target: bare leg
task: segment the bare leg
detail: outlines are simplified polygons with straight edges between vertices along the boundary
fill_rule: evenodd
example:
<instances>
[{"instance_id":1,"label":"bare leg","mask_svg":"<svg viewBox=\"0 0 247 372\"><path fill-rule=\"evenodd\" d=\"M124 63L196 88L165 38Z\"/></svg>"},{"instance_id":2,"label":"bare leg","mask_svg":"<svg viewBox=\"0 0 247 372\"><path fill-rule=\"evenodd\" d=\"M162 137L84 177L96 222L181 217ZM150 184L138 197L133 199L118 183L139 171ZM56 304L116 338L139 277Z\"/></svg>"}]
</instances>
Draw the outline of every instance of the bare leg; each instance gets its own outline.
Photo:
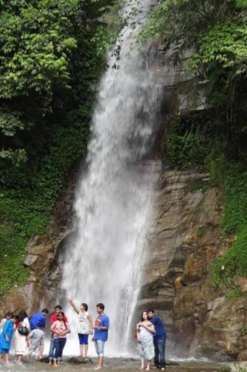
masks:
<instances>
[{"instance_id":1,"label":"bare leg","mask_svg":"<svg viewBox=\"0 0 247 372\"><path fill-rule=\"evenodd\" d=\"M140 369L144 369L145 365L144 367L144 358L141 358L141 365Z\"/></svg>"},{"instance_id":2,"label":"bare leg","mask_svg":"<svg viewBox=\"0 0 247 372\"><path fill-rule=\"evenodd\" d=\"M98 366L94 369L97 370L102 369L104 365L104 357L99 357L98 360Z\"/></svg>"},{"instance_id":3,"label":"bare leg","mask_svg":"<svg viewBox=\"0 0 247 372\"><path fill-rule=\"evenodd\" d=\"M84 356L83 351L83 346L85 346L80 344L80 355L83 359L83 354Z\"/></svg>"},{"instance_id":4,"label":"bare leg","mask_svg":"<svg viewBox=\"0 0 247 372\"><path fill-rule=\"evenodd\" d=\"M55 358L54 361L54 365L52 366L57 367L59 366L57 365L59 365L57 360Z\"/></svg>"},{"instance_id":5,"label":"bare leg","mask_svg":"<svg viewBox=\"0 0 247 372\"><path fill-rule=\"evenodd\" d=\"M89 345L84 345L84 358L87 358L88 346Z\"/></svg>"},{"instance_id":6,"label":"bare leg","mask_svg":"<svg viewBox=\"0 0 247 372\"><path fill-rule=\"evenodd\" d=\"M9 364L9 355L6 353L4 353L5 361L6 364Z\"/></svg>"},{"instance_id":7,"label":"bare leg","mask_svg":"<svg viewBox=\"0 0 247 372\"><path fill-rule=\"evenodd\" d=\"M150 370L150 368L151 362L149 361L147 361L147 365L146 370Z\"/></svg>"},{"instance_id":8,"label":"bare leg","mask_svg":"<svg viewBox=\"0 0 247 372\"><path fill-rule=\"evenodd\" d=\"M39 352L39 358L42 358L43 356L44 349L44 345L40 345Z\"/></svg>"},{"instance_id":9,"label":"bare leg","mask_svg":"<svg viewBox=\"0 0 247 372\"><path fill-rule=\"evenodd\" d=\"M17 354L19 355L16 355L16 361L19 365L20 364L22 363L21 359L21 355Z\"/></svg>"}]
</instances>

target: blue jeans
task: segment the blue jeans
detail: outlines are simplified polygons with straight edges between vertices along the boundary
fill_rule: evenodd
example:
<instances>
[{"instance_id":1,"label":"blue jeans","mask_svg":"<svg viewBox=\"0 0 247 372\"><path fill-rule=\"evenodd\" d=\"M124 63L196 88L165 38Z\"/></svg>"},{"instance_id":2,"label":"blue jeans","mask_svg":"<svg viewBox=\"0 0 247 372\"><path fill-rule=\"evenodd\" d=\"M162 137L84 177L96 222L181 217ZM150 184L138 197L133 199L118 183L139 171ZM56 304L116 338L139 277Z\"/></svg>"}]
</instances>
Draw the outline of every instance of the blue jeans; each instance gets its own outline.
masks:
<instances>
[{"instance_id":1,"label":"blue jeans","mask_svg":"<svg viewBox=\"0 0 247 372\"><path fill-rule=\"evenodd\" d=\"M54 344L55 352L53 358L55 360L59 360L59 362L62 358L62 355L64 347L66 343L66 338L54 338Z\"/></svg>"},{"instance_id":2,"label":"blue jeans","mask_svg":"<svg viewBox=\"0 0 247 372\"><path fill-rule=\"evenodd\" d=\"M99 340L94 340L95 344L96 354L97 352L98 357L103 357L104 355L104 347L105 341Z\"/></svg>"},{"instance_id":3,"label":"blue jeans","mask_svg":"<svg viewBox=\"0 0 247 372\"><path fill-rule=\"evenodd\" d=\"M154 359L154 363L157 367L161 368L165 367L165 346L166 340L164 339L155 339L154 337L155 356Z\"/></svg>"},{"instance_id":4,"label":"blue jeans","mask_svg":"<svg viewBox=\"0 0 247 372\"><path fill-rule=\"evenodd\" d=\"M55 352L54 347L54 338L52 335L51 339L49 353L49 360L52 360Z\"/></svg>"}]
</instances>

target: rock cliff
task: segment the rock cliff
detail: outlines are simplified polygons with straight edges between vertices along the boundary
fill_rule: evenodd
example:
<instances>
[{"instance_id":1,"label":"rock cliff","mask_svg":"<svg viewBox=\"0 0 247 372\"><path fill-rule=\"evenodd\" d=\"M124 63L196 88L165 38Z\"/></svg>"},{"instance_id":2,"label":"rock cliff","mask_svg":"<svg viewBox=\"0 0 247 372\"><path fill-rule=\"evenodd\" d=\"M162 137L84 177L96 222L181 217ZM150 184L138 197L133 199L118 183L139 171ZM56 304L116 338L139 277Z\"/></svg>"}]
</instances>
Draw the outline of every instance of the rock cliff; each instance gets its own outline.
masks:
<instances>
[{"instance_id":1,"label":"rock cliff","mask_svg":"<svg viewBox=\"0 0 247 372\"><path fill-rule=\"evenodd\" d=\"M156 210L157 214L152 231L150 233L150 250L148 259L144 269L143 285L139 302L139 309L155 308L165 321L168 332L168 353L177 357L202 356L215 360L225 361L237 358L244 359L246 344L246 301L244 297L238 298L226 298L218 289L211 286L208 276L210 264L226 248L223 244L219 223L222 215L223 207L222 192L217 188L208 188L208 175L202 172L178 170L164 172L163 181L156 192Z\"/></svg>"},{"instance_id":2,"label":"rock cliff","mask_svg":"<svg viewBox=\"0 0 247 372\"><path fill-rule=\"evenodd\" d=\"M160 182L155 192L155 206L153 214L152 227L148 237L149 243L149 252L146 264L143 268L143 280L137 311L148 308L155 308L166 322L168 333L168 354L180 357L195 356L203 356L217 360L247 360L247 329L246 325L247 305L245 296L238 298L227 298L216 288L212 287L208 278L209 268L214 258L222 254L230 243L223 240L219 223L222 216L224 203L221 191L217 188L210 188L208 184L208 175L202 171L193 169L184 170L180 169L174 170L165 169L162 173ZM11 293L0 302L2 316L6 310L16 311L23 308L30 312L39 310L43 305L53 307L58 299L61 300L63 293L60 288L60 282L63 265L63 251L73 230L73 201L78 167L69 175L66 189L53 212L46 234L32 237L26 248L27 256L23 264L31 268L30 278L23 287L13 289ZM201 90L192 92L189 88L193 82L186 76L180 76L182 67L175 69L167 63L167 53L164 47L158 46L159 52L152 67L158 84L163 87L164 99L162 114L165 116L171 113L181 114L185 110L201 110L205 108L205 91L211 87L206 81L201 84ZM247 290L247 282L244 278L240 284L245 294ZM164 127L160 131L160 142L164 143ZM160 149L155 155L160 154Z\"/></svg>"}]
</instances>

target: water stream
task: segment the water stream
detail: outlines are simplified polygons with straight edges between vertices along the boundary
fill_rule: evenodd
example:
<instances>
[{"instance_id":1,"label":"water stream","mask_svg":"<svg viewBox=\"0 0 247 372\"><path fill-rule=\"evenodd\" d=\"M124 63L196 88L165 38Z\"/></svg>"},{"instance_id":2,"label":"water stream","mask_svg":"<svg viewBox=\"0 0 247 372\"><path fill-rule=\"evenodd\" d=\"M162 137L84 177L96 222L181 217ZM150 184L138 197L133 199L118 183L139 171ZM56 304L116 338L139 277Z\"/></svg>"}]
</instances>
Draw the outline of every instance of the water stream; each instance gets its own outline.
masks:
<instances>
[{"instance_id":1,"label":"water stream","mask_svg":"<svg viewBox=\"0 0 247 372\"><path fill-rule=\"evenodd\" d=\"M140 25L136 20L143 19L140 23L144 22L152 0L128 1L123 9L123 14L126 18L127 25L122 31L114 49L115 53L109 53L109 67L102 79L99 89L98 103L95 109L92 126L92 136L88 147L87 172L82 176L78 186L75 203L77 233L66 254L62 287L74 298L78 305L82 302L88 303L90 311L95 318L95 305L102 301L106 307L105 312L109 315L111 323L110 336L106 351L112 355L122 355L126 349L130 324L138 294L140 278L140 268L144 259L146 244L146 236L149 226L149 215L152 209L151 197L154 183L149 181L148 175L152 174L152 162L146 161L152 142L156 115L159 105L159 87L155 85L149 69L151 54L148 46L131 51L131 45ZM69 319L76 317L66 309ZM132 16L133 6L138 9ZM134 30L132 24L137 26Z\"/></svg>"}]
</instances>

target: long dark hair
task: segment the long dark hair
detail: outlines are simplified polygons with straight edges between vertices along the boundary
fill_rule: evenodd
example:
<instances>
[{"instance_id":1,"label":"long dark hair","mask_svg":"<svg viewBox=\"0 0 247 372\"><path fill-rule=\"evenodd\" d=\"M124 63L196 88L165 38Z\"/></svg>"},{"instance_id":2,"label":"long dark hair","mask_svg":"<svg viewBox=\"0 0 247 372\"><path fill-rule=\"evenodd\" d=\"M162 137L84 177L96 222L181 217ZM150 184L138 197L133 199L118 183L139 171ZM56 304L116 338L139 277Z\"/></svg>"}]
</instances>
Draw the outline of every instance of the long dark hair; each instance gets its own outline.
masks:
<instances>
[{"instance_id":1,"label":"long dark hair","mask_svg":"<svg viewBox=\"0 0 247 372\"><path fill-rule=\"evenodd\" d=\"M10 319L13 318L14 315L13 312L8 311L5 315L6 320L8 316Z\"/></svg>"},{"instance_id":2,"label":"long dark hair","mask_svg":"<svg viewBox=\"0 0 247 372\"><path fill-rule=\"evenodd\" d=\"M143 311L141 315L141 321L144 321L143 314L143 313L147 313L148 315L148 312L147 311Z\"/></svg>"},{"instance_id":3,"label":"long dark hair","mask_svg":"<svg viewBox=\"0 0 247 372\"><path fill-rule=\"evenodd\" d=\"M18 314L18 319L21 323L26 317L27 319L27 314L25 310L20 310Z\"/></svg>"},{"instance_id":4,"label":"long dark hair","mask_svg":"<svg viewBox=\"0 0 247 372\"><path fill-rule=\"evenodd\" d=\"M88 311L88 305L86 303L82 303L81 306L83 306L86 311Z\"/></svg>"},{"instance_id":5,"label":"long dark hair","mask_svg":"<svg viewBox=\"0 0 247 372\"><path fill-rule=\"evenodd\" d=\"M63 316L63 320L62 320L67 330L67 326L65 321L64 318L65 315L64 312L60 311L57 315L57 318L60 314L61 315Z\"/></svg>"}]
</instances>

